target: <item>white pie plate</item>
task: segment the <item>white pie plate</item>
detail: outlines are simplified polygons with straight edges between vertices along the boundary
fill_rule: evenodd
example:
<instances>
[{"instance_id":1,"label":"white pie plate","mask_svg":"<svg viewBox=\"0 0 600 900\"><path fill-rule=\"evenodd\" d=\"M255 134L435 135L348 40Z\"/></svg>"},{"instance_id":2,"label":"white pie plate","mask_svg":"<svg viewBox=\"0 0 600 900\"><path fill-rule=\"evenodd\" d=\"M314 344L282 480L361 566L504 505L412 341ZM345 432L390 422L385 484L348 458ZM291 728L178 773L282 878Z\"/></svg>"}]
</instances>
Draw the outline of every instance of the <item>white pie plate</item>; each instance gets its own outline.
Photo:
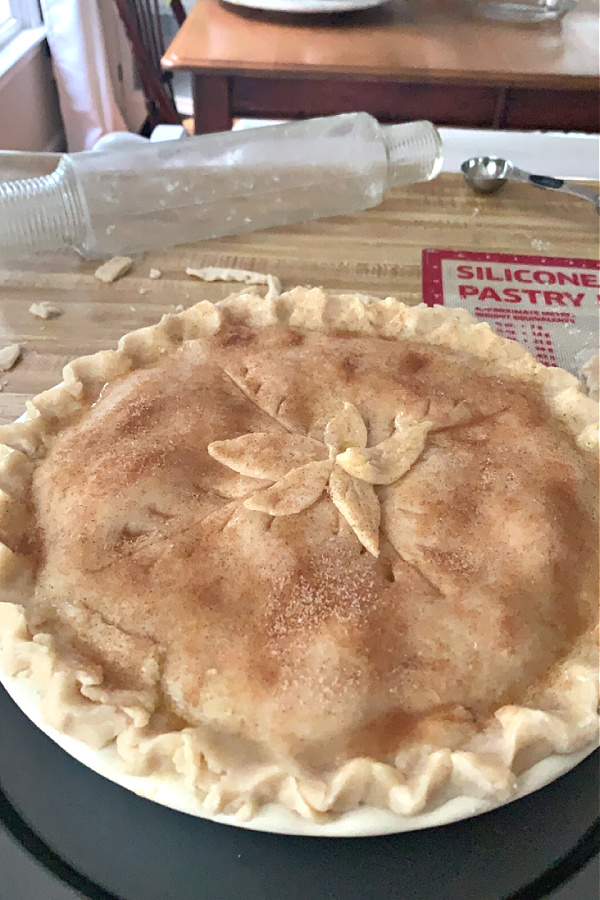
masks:
<instances>
[{"instance_id":1,"label":"white pie plate","mask_svg":"<svg viewBox=\"0 0 600 900\"><path fill-rule=\"evenodd\" d=\"M275 12L295 13L302 14L336 13L353 11L381 6L389 0L226 0L227 4Z\"/></svg>"},{"instance_id":2,"label":"white pie plate","mask_svg":"<svg viewBox=\"0 0 600 900\"><path fill-rule=\"evenodd\" d=\"M115 748L111 746L97 751L49 726L42 719L39 708L39 694L24 676L10 677L0 670L0 682L23 713L42 731L71 756L98 774L138 795L170 808L201 818L254 830L283 834L340 837L372 836L411 831L448 824L486 812L506 804L501 802L465 797L455 797L437 808L419 815L407 817L388 811L367 807L346 813L334 821L319 823L303 819L278 804L270 804L249 821L241 821L234 815L218 814L213 816L204 810L200 801L194 799L184 787L171 779L152 776L139 777L125 774ZM569 755L555 755L537 764L519 778L517 790L510 802L538 790L573 768L597 748L597 742L583 750Z\"/></svg>"}]
</instances>

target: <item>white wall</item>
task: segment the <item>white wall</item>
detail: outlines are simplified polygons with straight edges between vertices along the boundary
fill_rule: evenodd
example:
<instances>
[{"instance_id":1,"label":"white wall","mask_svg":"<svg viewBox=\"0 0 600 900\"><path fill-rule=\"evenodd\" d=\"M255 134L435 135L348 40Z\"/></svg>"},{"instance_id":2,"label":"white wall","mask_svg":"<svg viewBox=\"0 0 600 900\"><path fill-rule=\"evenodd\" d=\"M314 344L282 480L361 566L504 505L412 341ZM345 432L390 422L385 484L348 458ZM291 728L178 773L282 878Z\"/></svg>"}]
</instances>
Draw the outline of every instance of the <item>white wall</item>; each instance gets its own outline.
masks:
<instances>
[{"instance_id":1,"label":"white wall","mask_svg":"<svg viewBox=\"0 0 600 900\"><path fill-rule=\"evenodd\" d=\"M58 102L50 60L47 55L44 44L38 44L0 77L0 150L51 151L63 149L63 135Z\"/></svg>"}]
</instances>

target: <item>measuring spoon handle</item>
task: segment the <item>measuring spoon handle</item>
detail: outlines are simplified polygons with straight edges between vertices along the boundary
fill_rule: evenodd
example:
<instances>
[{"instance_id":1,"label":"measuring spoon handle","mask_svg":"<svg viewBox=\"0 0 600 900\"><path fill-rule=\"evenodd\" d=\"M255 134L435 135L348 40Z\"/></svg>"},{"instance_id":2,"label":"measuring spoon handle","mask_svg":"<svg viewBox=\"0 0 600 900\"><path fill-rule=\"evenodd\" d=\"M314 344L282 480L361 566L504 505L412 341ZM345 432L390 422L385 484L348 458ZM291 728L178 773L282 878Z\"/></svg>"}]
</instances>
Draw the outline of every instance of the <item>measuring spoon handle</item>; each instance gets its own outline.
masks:
<instances>
[{"instance_id":1,"label":"measuring spoon handle","mask_svg":"<svg viewBox=\"0 0 600 900\"><path fill-rule=\"evenodd\" d=\"M587 186L548 176L532 174L524 171L512 165L511 170L507 173L507 177L521 182L532 184L538 187L553 190L565 192L585 199L592 202L595 206L597 212L600 214L600 194Z\"/></svg>"}]
</instances>

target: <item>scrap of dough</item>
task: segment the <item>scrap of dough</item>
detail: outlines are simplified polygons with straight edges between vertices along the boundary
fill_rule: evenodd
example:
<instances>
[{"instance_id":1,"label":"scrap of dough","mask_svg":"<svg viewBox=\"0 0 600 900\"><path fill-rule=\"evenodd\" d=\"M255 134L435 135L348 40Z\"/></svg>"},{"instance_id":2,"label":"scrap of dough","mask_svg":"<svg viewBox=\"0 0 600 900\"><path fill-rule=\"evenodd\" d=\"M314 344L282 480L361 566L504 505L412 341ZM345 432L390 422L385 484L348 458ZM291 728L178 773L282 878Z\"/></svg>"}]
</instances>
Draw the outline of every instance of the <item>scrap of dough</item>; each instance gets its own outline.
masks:
<instances>
[{"instance_id":1,"label":"scrap of dough","mask_svg":"<svg viewBox=\"0 0 600 900\"><path fill-rule=\"evenodd\" d=\"M103 283L111 283L118 279L128 272L134 261L129 257L121 257L117 256L112 258L100 266L95 273L95 277Z\"/></svg>"},{"instance_id":2,"label":"scrap of dough","mask_svg":"<svg viewBox=\"0 0 600 900\"><path fill-rule=\"evenodd\" d=\"M600 354L596 354L594 357L590 358L586 364L581 368L581 376L587 390L588 395L593 399L599 401L599 387L600 365Z\"/></svg>"},{"instance_id":3,"label":"scrap of dough","mask_svg":"<svg viewBox=\"0 0 600 900\"><path fill-rule=\"evenodd\" d=\"M273 299L281 295L281 283L275 275L256 272L248 270L216 267L207 267L198 269L189 267L186 270L186 274L204 281L211 282L218 281L243 283L250 285L268 285L268 299Z\"/></svg>"},{"instance_id":4,"label":"scrap of dough","mask_svg":"<svg viewBox=\"0 0 600 900\"><path fill-rule=\"evenodd\" d=\"M47 301L43 301L31 304L28 311L34 316L45 320L59 317L63 312L61 308L54 306Z\"/></svg>"},{"instance_id":5,"label":"scrap of dough","mask_svg":"<svg viewBox=\"0 0 600 900\"><path fill-rule=\"evenodd\" d=\"M21 354L21 347L15 343L0 349L0 371L9 371L17 362Z\"/></svg>"},{"instance_id":6,"label":"scrap of dough","mask_svg":"<svg viewBox=\"0 0 600 900\"><path fill-rule=\"evenodd\" d=\"M149 272L149 278L153 280L157 280L161 278L162 277L162 273L159 269L153 268L151 268Z\"/></svg>"}]
</instances>

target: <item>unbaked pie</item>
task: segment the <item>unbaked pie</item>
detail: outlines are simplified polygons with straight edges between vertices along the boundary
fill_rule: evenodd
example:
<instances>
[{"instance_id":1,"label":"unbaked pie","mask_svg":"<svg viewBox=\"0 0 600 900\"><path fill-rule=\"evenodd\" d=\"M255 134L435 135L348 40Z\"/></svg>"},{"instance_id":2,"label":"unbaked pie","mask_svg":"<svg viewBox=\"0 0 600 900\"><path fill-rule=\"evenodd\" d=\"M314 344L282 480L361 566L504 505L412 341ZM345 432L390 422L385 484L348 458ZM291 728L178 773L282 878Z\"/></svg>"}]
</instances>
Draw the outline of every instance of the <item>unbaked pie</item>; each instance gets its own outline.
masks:
<instances>
[{"instance_id":1,"label":"unbaked pie","mask_svg":"<svg viewBox=\"0 0 600 900\"><path fill-rule=\"evenodd\" d=\"M518 344L503 339L461 310L404 306L401 302L298 288L274 300L243 292L215 305L205 302L123 338L117 349L77 360L65 368L63 384L33 399L25 420L0 430L0 553L2 669L36 684L47 723L98 748L113 743L129 772L183 780L208 809L248 814L275 801L309 818L331 817L365 803L411 816L455 794L509 798L517 775L545 756L584 748L598 739L598 407L569 373L541 365Z\"/></svg>"}]
</instances>

